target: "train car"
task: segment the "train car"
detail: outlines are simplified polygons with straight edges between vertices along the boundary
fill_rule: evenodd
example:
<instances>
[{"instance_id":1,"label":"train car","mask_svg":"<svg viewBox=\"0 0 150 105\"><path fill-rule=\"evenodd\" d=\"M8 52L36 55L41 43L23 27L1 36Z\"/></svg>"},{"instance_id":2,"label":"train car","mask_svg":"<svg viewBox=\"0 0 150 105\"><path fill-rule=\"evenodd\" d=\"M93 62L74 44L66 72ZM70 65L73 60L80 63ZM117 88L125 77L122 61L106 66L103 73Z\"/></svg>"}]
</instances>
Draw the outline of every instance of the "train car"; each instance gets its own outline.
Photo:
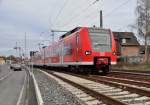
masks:
<instances>
[{"instance_id":1,"label":"train car","mask_svg":"<svg viewBox=\"0 0 150 105\"><path fill-rule=\"evenodd\" d=\"M40 52L40 58L39 55L39 51L36 55L39 57L34 57L37 59L33 60L34 65L41 65L51 67L66 67L70 69L68 70L74 71L74 70L82 72L101 72L105 73L105 74L109 72L112 64L116 64L116 46L113 34L110 29L106 29L91 27L78 27L74 29L61 36L59 41L47 47L42 49Z\"/></svg>"}]
</instances>

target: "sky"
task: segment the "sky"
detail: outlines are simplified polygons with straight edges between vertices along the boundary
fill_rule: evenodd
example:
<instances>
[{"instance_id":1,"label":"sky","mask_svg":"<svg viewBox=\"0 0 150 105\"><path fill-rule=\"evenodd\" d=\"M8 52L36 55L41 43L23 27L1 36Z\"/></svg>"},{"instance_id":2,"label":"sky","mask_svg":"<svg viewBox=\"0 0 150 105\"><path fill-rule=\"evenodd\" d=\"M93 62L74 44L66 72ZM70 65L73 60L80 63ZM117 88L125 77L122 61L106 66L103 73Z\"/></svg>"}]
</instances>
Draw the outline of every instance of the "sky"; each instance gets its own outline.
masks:
<instances>
[{"instance_id":1,"label":"sky","mask_svg":"<svg viewBox=\"0 0 150 105\"><path fill-rule=\"evenodd\" d=\"M34 50L38 50L40 46L39 43L41 43L47 46L52 42L51 30L63 30L68 31L78 26L82 26L91 27L94 25L99 26L99 11L102 10L103 12L103 20L104 28L109 28L113 31L132 31L134 30L128 26L133 25L134 25L136 21L135 9L136 7L136 0L0 0L0 55L8 56L11 55L19 55L19 52L14 49L12 49L16 46L21 47L21 52L24 53L25 49L25 39L26 39L26 49L27 55L29 55L29 51ZM55 41L57 41L58 37L64 33L55 33ZM26 38L25 38L25 34L26 34Z\"/></svg>"}]
</instances>

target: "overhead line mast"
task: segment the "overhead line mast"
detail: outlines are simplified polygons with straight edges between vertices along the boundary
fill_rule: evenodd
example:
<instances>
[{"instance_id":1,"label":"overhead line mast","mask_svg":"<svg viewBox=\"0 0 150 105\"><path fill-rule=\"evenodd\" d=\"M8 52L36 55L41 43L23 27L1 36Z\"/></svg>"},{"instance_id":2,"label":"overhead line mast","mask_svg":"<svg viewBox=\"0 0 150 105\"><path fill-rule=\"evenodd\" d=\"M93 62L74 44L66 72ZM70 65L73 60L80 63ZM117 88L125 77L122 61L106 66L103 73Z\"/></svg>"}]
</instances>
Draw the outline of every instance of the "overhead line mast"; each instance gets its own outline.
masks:
<instances>
[{"instance_id":1,"label":"overhead line mast","mask_svg":"<svg viewBox=\"0 0 150 105\"><path fill-rule=\"evenodd\" d=\"M25 31L25 37L24 44L25 50L24 48L25 53L24 56L26 59L26 33Z\"/></svg>"},{"instance_id":2,"label":"overhead line mast","mask_svg":"<svg viewBox=\"0 0 150 105\"><path fill-rule=\"evenodd\" d=\"M52 39L52 43L54 43L55 34L53 33L58 32L67 32L69 31L57 30L51 30L52 34L51 33Z\"/></svg>"},{"instance_id":3,"label":"overhead line mast","mask_svg":"<svg viewBox=\"0 0 150 105\"><path fill-rule=\"evenodd\" d=\"M100 28L103 28L103 17L102 10L100 10Z\"/></svg>"}]
</instances>

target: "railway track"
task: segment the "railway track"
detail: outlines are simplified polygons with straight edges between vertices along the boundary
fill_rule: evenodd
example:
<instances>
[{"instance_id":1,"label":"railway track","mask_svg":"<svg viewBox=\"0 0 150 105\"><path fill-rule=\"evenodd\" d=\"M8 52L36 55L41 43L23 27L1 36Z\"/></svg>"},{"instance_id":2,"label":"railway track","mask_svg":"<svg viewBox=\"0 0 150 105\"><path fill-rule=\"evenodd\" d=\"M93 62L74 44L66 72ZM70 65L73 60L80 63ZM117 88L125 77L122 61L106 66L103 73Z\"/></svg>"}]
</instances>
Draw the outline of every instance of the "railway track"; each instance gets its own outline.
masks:
<instances>
[{"instance_id":1,"label":"railway track","mask_svg":"<svg viewBox=\"0 0 150 105\"><path fill-rule=\"evenodd\" d=\"M115 82L113 81L115 80L110 81L103 79L105 78L101 79L99 78L101 77L89 76L90 77L86 76L80 75L75 74L75 75L57 72L48 72L50 73L56 77L59 78L64 81L67 82L72 85L79 88L80 89L84 91L94 97L103 102L102 104L117 105L150 105L150 88L148 87L140 87L137 85L130 84L126 84L121 81L121 83Z\"/></svg>"},{"instance_id":2,"label":"railway track","mask_svg":"<svg viewBox=\"0 0 150 105\"><path fill-rule=\"evenodd\" d=\"M103 80L110 81L118 83L121 83L133 85L141 87L145 88L143 87L147 88L150 88L150 82L142 81L140 81L136 80L138 81L135 80L122 78L112 77L106 76L102 76L92 75L88 77L91 78L92 78L96 80Z\"/></svg>"},{"instance_id":3,"label":"railway track","mask_svg":"<svg viewBox=\"0 0 150 105\"><path fill-rule=\"evenodd\" d=\"M107 76L111 77L115 77L120 78L130 79L138 81L143 81L150 82L150 73L136 72L132 72L126 71L128 72L124 71L111 71L111 73Z\"/></svg>"}]
</instances>

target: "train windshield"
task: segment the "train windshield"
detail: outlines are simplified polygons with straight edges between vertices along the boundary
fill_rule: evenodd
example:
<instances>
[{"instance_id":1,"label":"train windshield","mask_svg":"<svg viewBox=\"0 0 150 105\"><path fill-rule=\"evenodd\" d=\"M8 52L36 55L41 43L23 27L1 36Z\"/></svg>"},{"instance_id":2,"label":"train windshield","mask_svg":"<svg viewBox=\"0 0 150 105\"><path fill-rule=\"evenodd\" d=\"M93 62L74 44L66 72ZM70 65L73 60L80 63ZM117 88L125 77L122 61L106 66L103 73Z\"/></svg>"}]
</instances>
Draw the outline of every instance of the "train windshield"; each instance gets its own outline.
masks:
<instances>
[{"instance_id":1,"label":"train windshield","mask_svg":"<svg viewBox=\"0 0 150 105\"><path fill-rule=\"evenodd\" d=\"M92 44L92 47L94 51L103 52L107 52L111 51L111 38L110 31L106 29L102 29L98 28L100 29L96 28L89 28L88 31L89 29L89 33Z\"/></svg>"}]
</instances>

